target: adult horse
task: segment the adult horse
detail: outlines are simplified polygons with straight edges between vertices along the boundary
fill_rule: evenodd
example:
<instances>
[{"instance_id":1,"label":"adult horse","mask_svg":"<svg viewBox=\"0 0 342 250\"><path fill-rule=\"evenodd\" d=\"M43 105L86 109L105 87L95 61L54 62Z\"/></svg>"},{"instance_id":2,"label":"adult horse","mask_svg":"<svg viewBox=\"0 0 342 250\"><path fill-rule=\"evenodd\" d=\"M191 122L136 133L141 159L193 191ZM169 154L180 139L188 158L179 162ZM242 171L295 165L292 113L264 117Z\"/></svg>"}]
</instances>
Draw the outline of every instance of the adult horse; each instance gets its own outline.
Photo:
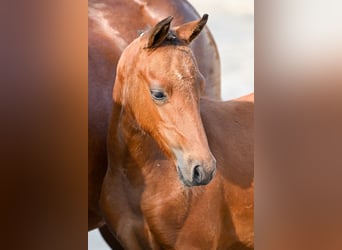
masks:
<instances>
[{"instance_id":1,"label":"adult horse","mask_svg":"<svg viewBox=\"0 0 342 250\"><path fill-rule=\"evenodd\" d=\"M123 52L118 64L113 96L114 102L108 137L108 168L103 183L100 203L107 226L116 237L124 249L252 249L254 244L253 218L253 95L228 102L222 102L201 98L201 93L205 88L205 80L199 70L194 56L189 46L203 28L208 18L205 14L202 19L170 29L171 17L165 19L133 41Z\"/></svg>"},{"instance_id":2,"label":"adult horse","mask_svg":"<svg viewBox=\"0 0 342 250\"><path fill-rule=\"evenodd\" d=\"M176 25L197 19L199 16L189 3L184 0L137 0L133 1L121 0L88 0L88 33L89 73L88 140L88 220L88 229L90 230L103 225L101 214L99 210L98 202L103 178L107 167L107 160L106 139L107 135L109 118L112 107L112 92L118 59L125 47L137 37L138 33L151 27L163 18L170 15L174 15L174 24ZM203 33L192 46L195 56L199 61L199 68L208 83L204 89L203 94L217 99L220 97L220 67L218 53L215 43L208 29L204 29Z\"/></svg>"}]
</instances>

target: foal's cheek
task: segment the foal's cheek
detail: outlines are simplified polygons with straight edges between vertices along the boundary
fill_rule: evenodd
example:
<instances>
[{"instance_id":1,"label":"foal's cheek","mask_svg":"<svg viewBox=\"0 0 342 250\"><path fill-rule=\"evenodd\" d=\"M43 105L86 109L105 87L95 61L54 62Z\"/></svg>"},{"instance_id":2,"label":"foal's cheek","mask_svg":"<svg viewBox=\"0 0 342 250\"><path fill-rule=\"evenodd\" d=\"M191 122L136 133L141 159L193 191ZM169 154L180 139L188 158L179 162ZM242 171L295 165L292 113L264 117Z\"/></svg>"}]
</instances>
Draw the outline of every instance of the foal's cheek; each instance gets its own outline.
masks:
<instances>
[{"instance_id":1,"label":"foal's cheek","mask_svg":"<svg viewBox=\"0 0 342 250\"><path fill-rule=\"evenodd\" d=\"M177 127L177 116L182 115L175 109L170 105L169 107L165 107L165 109L161 110L161 115L162 119L165 124L168 124L168 126L167 128L172 131L174 131Z\"/></svg>"}]
</instances>

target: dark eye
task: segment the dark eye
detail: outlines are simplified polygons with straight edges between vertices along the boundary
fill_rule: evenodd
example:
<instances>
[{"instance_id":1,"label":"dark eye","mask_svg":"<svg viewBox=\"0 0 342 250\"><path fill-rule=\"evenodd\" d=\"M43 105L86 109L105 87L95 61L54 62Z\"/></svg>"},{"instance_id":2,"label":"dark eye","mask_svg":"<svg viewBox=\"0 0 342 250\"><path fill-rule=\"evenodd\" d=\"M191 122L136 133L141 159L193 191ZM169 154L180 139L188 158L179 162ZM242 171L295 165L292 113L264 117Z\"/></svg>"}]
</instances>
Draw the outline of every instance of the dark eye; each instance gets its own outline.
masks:
<instances>
[{"instance_id":1,"label":"dark eye","mask_svg":"<svg viewBox=\"0 0 342 250\"><path fill-rule=\"evenodd\" d=\"M167 99L167 95L165 94L163 90L151 90L151 95L154 100L159 101L165 101Z\"/></svg>"}]
</instances>

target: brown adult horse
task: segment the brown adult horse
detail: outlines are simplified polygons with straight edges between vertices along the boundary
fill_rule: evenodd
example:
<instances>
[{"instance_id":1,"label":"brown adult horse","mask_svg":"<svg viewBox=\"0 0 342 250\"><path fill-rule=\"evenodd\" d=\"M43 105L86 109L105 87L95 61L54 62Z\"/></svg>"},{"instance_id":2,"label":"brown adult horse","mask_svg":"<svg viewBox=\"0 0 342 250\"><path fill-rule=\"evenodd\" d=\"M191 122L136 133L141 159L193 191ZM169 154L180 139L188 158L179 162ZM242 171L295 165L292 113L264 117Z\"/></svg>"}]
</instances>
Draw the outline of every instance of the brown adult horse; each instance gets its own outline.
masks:
<instances>
[{"instance_id":1,"label":"brown adult horse","mask_svg":"<svg viewBox=\"0 0 342 250\"><path fill-rule=\"evenodd\" d=\"M89 62L89 91L88 122L89 128L88 136L89 140L88 151L88 199L89 217L88 229L94 229L102 224L102 219L99 209L98 203L102 182L107 166L107 158L106 139L107 135L109 118L112 107L112 91L115 78L117 62L124 48L135 39L140 31L145 30L154 25L163 18L170 15L174 15L174 24L177 25L198 19L199 16L189 3L184 0L137 0L133 1L123 0L89 0L88 11ZM205 88L203 94L218 99L220 95L220 67L218 53L215 43L208 29L205 29L192 45L195 56L199 61L199 68L208 83Z\"/></svg>"},{"instance_id":2,"label":"brown adult horse","mask_svg":"<svg viewBox=\"0 0 342 250\"><path fill-rule=\"evenodd\" d=\"M107 225L125 249L253 249L253 96L249 96L229 102L219 102L199 97L204 88L205 81L197 66L196 60L189 46L192 40L200 33L206 22L206 14L202 19L170 29L171 17L164 19L153 28L132 42L124 51L119 61L113 94L114 102L108 137L108 151L109 165L103 184L101 199L101 206Z\"/></svg>"}]
</instances>

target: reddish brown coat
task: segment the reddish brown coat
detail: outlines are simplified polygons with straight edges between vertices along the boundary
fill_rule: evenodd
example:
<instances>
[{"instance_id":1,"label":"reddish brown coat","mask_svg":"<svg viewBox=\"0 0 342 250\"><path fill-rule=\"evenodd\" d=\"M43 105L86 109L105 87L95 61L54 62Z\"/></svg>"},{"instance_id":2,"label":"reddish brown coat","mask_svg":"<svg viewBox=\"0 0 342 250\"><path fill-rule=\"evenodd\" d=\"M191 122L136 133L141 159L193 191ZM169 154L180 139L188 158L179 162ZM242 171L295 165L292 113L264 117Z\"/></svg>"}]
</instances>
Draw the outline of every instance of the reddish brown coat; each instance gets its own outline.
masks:
<instances>
[{"instance_id":1,"label":"reddish brown coat","mask_svg":"<svg viewBox=\"0 0 342 250\"><path fill-rule=\"evenodd\" d=\"M98 201L103 178L107 167L107 156L106 141L109 119L112 107L112 91L116 73L116 68L118 60L124 48L136 38L140 32L146 30L154 25L162 19L170 15L174 16L173 24L177 25L200 18L188 1L180 0L152 0L148 1L140 0L133 1L121 0L88 0L88 67L89 71L88 76L89 86L88 103L88 124L89 128L88 137L88 200L89 218L88 228L93 229L103 224L98 205ZM205 60L199 60L199 67L204 77L211 84L207 84L204 94L218 99L220 95L220 66L218 52L214 41L208 29L206 27L203 33L192 46L195 55L197 59L205 58Z\"/></svg>"},{"instance_id":2,"label":"reddish brown coat","mask_svg":"<svg viewBox=\"0 0 342 250\"><path fill-rule=\"evenodd\" d=\"M101 199L101 206L107 225L125 249L252 249L254 245L254 212L253 119L254 100L253 95L226 102L214 101L200 97L204 79L198 70L196 62L187 44L192 40L194 32L202 29L201 24L205 17L200 20L168 32L170 19L164 20L129 45L121 56L118 66L114 94L114 103L108 138L108 148L109 166L103 184ZM153 89L159 89L166 98L162 100L153 100ZM201 168L200 181L193 181L197 178L194 169L194 163ZM216 168L216 176L211 178ZM159 38L166 39L160 42Z\"/></svg>"}]
</instances>

